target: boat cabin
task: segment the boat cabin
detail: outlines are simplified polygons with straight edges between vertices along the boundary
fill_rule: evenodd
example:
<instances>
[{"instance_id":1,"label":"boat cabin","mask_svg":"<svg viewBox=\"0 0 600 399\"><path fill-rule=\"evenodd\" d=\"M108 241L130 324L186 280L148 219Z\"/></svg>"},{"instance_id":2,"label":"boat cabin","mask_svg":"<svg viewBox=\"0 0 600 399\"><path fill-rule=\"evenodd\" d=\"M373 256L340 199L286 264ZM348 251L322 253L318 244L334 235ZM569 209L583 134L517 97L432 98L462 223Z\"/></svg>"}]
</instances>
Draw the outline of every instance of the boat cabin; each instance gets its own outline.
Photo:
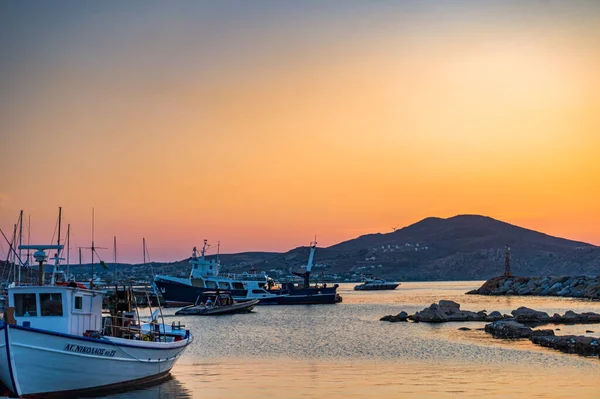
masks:
<instances>
[{"instance_id":1,"label":"boat cabin","mask_svg":"<svg viewBox=\"0 0 600 399\"><path fill-rule=\"evenodd\" d=\"M53 331L66 334L83 335L88 330L98 330L102 328L102 307L103 293L95 291L60 285L52 286L19 286L8 288L8 307L4 314L5 322L33 328Z\"/></svg>"}]
</instances>

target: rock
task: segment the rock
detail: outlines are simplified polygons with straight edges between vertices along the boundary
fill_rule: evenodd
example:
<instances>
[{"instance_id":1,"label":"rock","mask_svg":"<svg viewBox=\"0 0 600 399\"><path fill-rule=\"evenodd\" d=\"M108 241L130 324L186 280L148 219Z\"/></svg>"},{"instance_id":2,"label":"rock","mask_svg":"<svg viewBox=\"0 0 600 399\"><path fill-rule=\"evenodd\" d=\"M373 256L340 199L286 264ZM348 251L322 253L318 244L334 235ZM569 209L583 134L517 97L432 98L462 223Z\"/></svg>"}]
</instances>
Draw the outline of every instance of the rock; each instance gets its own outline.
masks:
<instances>
[{"instance_id":1,"label":"rock","mask_svg":"<svg viewBox=\"0 0 600 399\"><path fill-rule=\"evenodd\" d=\"M514 320L501 320L485 325L485 331L491 334L496 338L514 339L523 338L529 338L532 332L532 329L521 324Z\"/></svg>"},{"instance_id":2,"label":"rock","mask_svg":"<svg viewBox=\"0 0 600 399\"><path fill-rule=\"evenodd\" d=\"M504 317L501 313L497 311L493 311L486 317L486 321L491 321L489 322L500 320L502 320Z\"/></svg>"},{"instance_id":3,"label":"rock","mask_svg":"<svg viewBox=\"0 0 600 399\"><path fill-rule=\"evenodd\" d=\"M539 345L556 349L568 353L576 353L583 356L596 356L600 354L600 345L597 338L569 335L567 336L536 336L531 338L532 342Z\"/></svg>"},{"instance_id":4,"label":"rock","mask_svg":"<svg viewBox=\"0 0 600 399\"><path fill-rule=\"evenodd\" d=\"M560 282L556 282L555 284L551 286L550 290L553 292L557 292L562 289L562 284Z\"/></svg>"},{"instance_id":5,"label":"rock","mask_svg":"<svg viewBox=\"0 0 600 399\"><path fill-rule=\"evenodd\" d=\"M458 329L458 330L463 331L469 331L472 329L465 327L461 327L459 328Z\"/></svg>"},{"instance_id":6,"label":"rock","mask_svg":"<svg viewBox=\"0 0 600 399\"><path fill-rule=\"evenodd\" d=\"M439 303L439 307L443 309L442 310L448 314L450 314L455 312L460 311L460 305L457 303L453 301L445 300L440 300Z\"/></svg>"},{"instance_id":7,"label":"rock","mask_svg":"<svg viewBox=\"0 0 600 399\"><path fill-rule=\"evenodd\" d=\"M485 311L474 312L465 310L460 310L460 305L454 301L440 300L438 304L433 304L409 317L412 321L435 323L456 321L454 322L473 321L487 321L487 316Z\"/></svg>"},{"instance_id":8,"label":"rock","mask_svg":"<svg viewBox=\"0 0 600 399\"><path fill-rule=\"evenodd\" d=\"M520 295L529 295L531 292L531 288L528 286L523 286L525 287L521 287L518 291L517 289L517 294Z\"/></svg>"},{"instance_id":9,"label":"rock","mask_svg":"<svg viewBox=\"0 0 600 399\"><path fill-rule=\"evenodd\" d=\"M555 335L553 330L549 329L546 329L542 330L533 330L530 335L530 339L531 337L544 336L553 336Z\"/></svg>"},{"instance_id":10,"label":"rock","mask_svg":"<svg viewBox=\"0 0 600 399\"><path fill-rule=\"evenodd\" d=\"M399 322L406 322L408 318L408 314L403 311L398 314L394 316L392 315L383 316L380 320L380 321Z\"/></svg>"},{"instance_id":11,"label":"rock","mask_svg":"<svg viewBox=\"0 0 600 399\"><path fill-rule=\"evenodd\" d=\"M589 333L593 333L596 331L591 330L587 330L584 332Z\"/></svg>"},{"instance_id":12,"label":"rock","mask_svg":"<svg viewBox=\"0 0 600 399\"><path fill-rule=\"evenodd\" d=\"M558 296L570 296L572 291L571 292L571 288L567 286L567 287L564 288L555 294Z\"/></svg>"},{"instance_id":13,"label":"rock","mask_svg":"<svg viewBox=\"0 0 600 399\"><path fill-rule=\"evenodd\" d=\"M547 323L550 319L549 315L544 312L538 311L525 307L519 307L519 308L511 312L516 321L520 323Z\"/></svg>"},{"instance_id":14,"label":"rock","mask_svg":"<svg viewBox=\"0 0 600 399\"><path fill-rule=\"evenodd\" d=\"M444 322L448 321L448 316L441 307L437 304L433 304L428 308L426 308L419 312L416 312L411 318L416 321L423 322L428 322L433 323Z\"/></svg>"}]
</instances>

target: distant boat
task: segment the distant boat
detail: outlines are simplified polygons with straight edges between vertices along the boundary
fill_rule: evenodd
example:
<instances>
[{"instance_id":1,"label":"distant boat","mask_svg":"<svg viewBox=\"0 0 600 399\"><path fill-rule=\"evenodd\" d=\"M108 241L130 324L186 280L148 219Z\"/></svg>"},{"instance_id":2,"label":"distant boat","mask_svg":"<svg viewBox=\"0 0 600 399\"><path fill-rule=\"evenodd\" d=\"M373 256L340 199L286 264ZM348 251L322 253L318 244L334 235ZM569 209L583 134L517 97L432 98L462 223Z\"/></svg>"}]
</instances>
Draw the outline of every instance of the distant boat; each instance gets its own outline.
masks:
<instances>
[{"instance_id":1,"label":"distant boat","mask_svg":"<svg viewBox=\"0 0 600 399\"><path fill-rule=\"evenodd\" d=\"M157 275L153 281L166 301L171 302L194 304L200 295L218 289L229 292L234 299L239 302L258 299L260 304L277 304L281 305L302 304L330 304L341 302L341 298L336 291L339 285L327 286L326 284L310 286L310 276L316 243L311 243L308 265L304 273L292 273L304 278L304 284L289 282L277 287L274 281L265 274L241 274L229 276L219 276L220 264L218 260L206 260L205 255L208 241L204 240L204 245L198 257L196 247L190 260L191 268L190 275L187 279L163 275Z\"/></svg>"},{"instance_id":2,"label":"distant boat","mask_svg":"<svg viewBox=\"0 0 600 399\"><path fill-rule=\"evenodd\" d=\"M366 277L363 283L355 286L354 289L359 291L362 290L394 290L401 284L396 282L388 282L381 278Z\"/></svg>"},{"instance_id":3,"label":"distant boat","mask_svg":"<svg viewBox=\"0 0 600 399\"><path fill-rule=\"evenodd\" d=\"M256 299L242 302L235 301L228 292L205 292L201 298L200 296L194 305L190 305L179 310L174 314L179 315L218 315L242 313L249 313L260 301Z\"/></svg>"},{"instance_id":4,"label":"distant boat","mask_svg":"<svg viewBox=\"0 0 600 399\"><path fill-rule=\"evenodd\" d=\"M209 261L206 257L206 251L209 245L205 239L199 256L195 246L189 262L191 266L189 277L181 278L159 274L155 276L154 283L167 303L172 302L194 304L198 298L206 292L212 292L218 289L229 292L234 299L239 301L246 300L259 299L262 303L276 301L279 294L272 293L266 289L274 284L266 274L244 274L229 276L219 275L220 264L218 257Z\"/></svg>"}]
</instances>

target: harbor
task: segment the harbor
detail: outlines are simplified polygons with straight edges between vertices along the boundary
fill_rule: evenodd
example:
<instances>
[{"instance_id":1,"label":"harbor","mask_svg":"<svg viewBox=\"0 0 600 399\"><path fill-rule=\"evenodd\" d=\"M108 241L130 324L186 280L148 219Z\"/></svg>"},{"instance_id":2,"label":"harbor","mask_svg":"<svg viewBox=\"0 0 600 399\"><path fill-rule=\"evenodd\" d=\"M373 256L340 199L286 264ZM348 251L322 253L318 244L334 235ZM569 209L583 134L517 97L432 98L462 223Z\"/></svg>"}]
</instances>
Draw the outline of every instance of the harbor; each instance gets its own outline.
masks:
<instances>
[{"instance_id":1,"label":"harbor","mask_svg":"<svg viewBox=\"0 0 600 399\"><path fill-rule=\"evenodd\" d=\"M401 309L413 314L444 298L460 303L465 309L497 311L508 314L520 305L546 312L563 314L568 311L600 313L600 303L567 298L472 296L464 293L481 285L481 281L469 282L407 282L395 291L366 292L353 290L353 284L341 284L339 290L345 302L335 306L262 306L248 314L214 317L186 317L186 326L202 335L190 347L172 371L173 379L157 387L110 396L108 398L164 398L171 397L205 399L276 396L296 399L328 396L336 399L365 397L381 399L392 397L429 398L503 398L536 395L542 399L593 398L600 382L600 360L596 357L581 357L536 345L528 340L499 340L482 330L487 322L433 323L389 323L378 321L383 314L397 314ZM600 324L570 325L552 326L560 329L556 334L598 336ZM165 321L176 318L173 309L166 309ZM458 330L466 326L470 331Z\"/></svg>"},{"instance_id":2,"label":"harbor","mask_svg":"<svg viewBox=\"0 0 600 399\"><path fill-rule=\"evenodd\" d=\"M600 395L600 26L600 0L569 1L471 0L320 1L312 0L142 1L2 0L0 22L0 399L239 399L598 399Z\"/></svg>"}]
</instances>

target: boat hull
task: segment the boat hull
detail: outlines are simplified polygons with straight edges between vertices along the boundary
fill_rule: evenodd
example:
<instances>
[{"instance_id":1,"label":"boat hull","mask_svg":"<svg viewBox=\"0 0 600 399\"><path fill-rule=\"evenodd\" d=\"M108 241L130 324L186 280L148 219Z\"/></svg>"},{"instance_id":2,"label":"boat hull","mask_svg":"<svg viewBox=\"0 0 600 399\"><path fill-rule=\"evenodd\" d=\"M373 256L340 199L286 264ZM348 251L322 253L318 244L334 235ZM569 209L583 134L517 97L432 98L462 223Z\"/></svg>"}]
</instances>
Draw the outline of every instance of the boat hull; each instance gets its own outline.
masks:
<instances>
[{"instance_id":1,"label":"boat hull","mask_svg":"<svg viewBox=\"0 0 600 399\"><path fill-rule=\"evenodd\" d=\"M166 302L196 303L196 300L206 292L214 292L216 288L211 288L197 287L172 281L158 279L154 281ZM247 290L231 290L227 290L236 300L239 298L245 298L247 295Z\"/></svg>"},{"instance_id":2,"label":"boat hull","mask_svg":"<svg viewBox=\"0 0 600 399\"><path fill-rule=\"evenodd\" d=\"M95 339L12 325L3 324L0 333L5 344L0 350L0 379L15 394L21 396L30 396L76 392L79 393L102 390L109 388L124 388L166 377L177 360L192 340L191 335L180 341L168 343L156 343L113 338Z\"/></svg>"},{"instance_id":3,"label":"boat hull","mask_svg":"<svg viewBox=\"0 0 600 399\"><path fill-rule=\"evenodd\" d=\"M336 293L337 286L323 288L299 288L276 290L269 291L270 295L263 297L248 297L247 290L227 290L236 301L241 302L251 300L258 299L260 305L284 305L307 304L333 304L341 301L340 296ZM162 294L166 301L171 302L196 303L197 298L201 296L206 292L214 292L214 289L202 288L165 280L156 280L155 283Z\"/></svg>"},{"instance_id":4,"label":"boat hull","mask_svg":"<svg viewBox=\"0 0 600 399\"><path fill-rule=\"evenodd\" d=\"M385 283L385 284L359 285L355 286L353 290L366 291L390 290L394 290L401 284L397 283Z\"/></svg>"},{"instance_id":5,"label":"boat hull","mask_svg":"<svg viewBox=\"0 0 600 399\"><path fill-rule=\"evenodd\" d=\"M204 307L196 306L192 305L179 310L174 314L179 315L197 315L201 316L216 315L220 315L242 313L248 313L258 304L259 300L251 300L253 301L239 302L232 305L213 307Z\"/></svg>"}]
</instances>

